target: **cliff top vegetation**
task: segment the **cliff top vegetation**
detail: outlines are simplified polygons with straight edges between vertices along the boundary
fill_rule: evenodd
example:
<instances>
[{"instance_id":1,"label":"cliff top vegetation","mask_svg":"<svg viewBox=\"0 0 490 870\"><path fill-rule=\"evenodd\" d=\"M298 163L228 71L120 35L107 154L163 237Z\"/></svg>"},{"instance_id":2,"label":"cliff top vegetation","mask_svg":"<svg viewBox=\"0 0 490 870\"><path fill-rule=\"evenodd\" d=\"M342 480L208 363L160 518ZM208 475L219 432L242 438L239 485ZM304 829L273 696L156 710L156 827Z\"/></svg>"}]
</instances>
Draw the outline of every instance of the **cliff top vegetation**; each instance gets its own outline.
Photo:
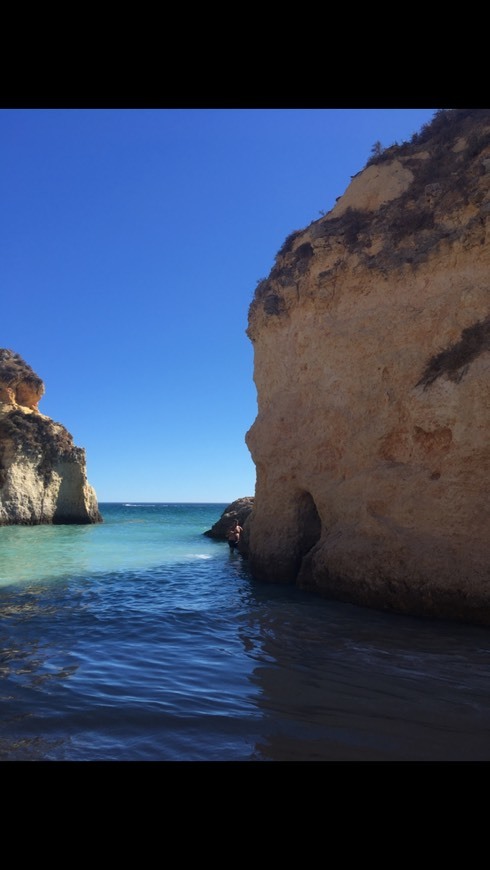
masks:
<instances>
[{"instance_id":1,"label":"cliff top vegetation","mask_svg":"<svg viewBox=\"0 0 490 870\"><path fill-rule=\"evenodd\" d=\"M24 361L20 355L9 349L0 348L0 381L10 387L14 387L23 382L35 390L44 393L44 384L41 378L38 377L30 366Z\"/></svg>"}]
</instances>

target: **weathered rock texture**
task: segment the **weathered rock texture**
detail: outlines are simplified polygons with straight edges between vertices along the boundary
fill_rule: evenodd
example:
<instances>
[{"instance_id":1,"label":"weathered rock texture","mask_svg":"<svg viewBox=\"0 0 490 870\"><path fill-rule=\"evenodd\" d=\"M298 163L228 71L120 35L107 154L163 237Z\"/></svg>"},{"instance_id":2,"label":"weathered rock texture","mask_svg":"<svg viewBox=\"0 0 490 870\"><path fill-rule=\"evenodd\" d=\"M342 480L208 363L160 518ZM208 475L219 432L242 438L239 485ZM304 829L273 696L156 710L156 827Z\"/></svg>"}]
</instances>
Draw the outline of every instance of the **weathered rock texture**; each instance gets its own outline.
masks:
<instances>
[{"instance_id":1,"label":"weathered rock texture","mask_svg":"<svg viewBox=\"0 0 490 870\"><path fill-rule=\"evenodd\" d=\"M64 427L39 412L38 403L44 392L44 384L18 354L6 349L0 349L0 525L16 524L69 523L88 524L102 521L95 492L87 482L85 450L74 445L72 436Z\"/></svg>"},{"instance_id":2,"label":"weathered rock texture","mask_svg":"<svg viewBox=\"0 0 490 870\"><path fill-rule=\"evenodd\" d=\"M258 415L246 438L257 472L254 509L246 525L244 542L254 576L272 581L291 582L335 599L402 612L490 624L489 420L490 248L487 231L490 208L490 110L442 111L408 143L388 149L368 162L330 213L287 238L268 278L259 284L250 308L248 334L254 345L254 375L258 396Z\"/></svg>"},{"instance_id":3,"label":"weathered rock texture","mask_svg":"<svg viewBox=\"0 0 490 870\"><path fill-rule=\"evenodd\" d=\"M203 532L206 536L220 540L226 540L227 534L236 519L242 528L246 520L253 510L254 497L242 497L231 503L225 510L217 521L210 530Z\"/></svg>"}]
</instances>

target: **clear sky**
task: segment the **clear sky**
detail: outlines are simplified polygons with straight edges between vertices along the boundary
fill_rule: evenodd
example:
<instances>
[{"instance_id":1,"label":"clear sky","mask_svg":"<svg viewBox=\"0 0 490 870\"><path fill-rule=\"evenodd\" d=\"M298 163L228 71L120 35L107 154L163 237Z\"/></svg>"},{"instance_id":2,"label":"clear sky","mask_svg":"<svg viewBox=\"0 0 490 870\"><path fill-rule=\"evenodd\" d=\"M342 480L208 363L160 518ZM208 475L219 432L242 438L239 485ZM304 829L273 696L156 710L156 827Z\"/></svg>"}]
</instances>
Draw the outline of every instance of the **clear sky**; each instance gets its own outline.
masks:
<instances>
[{"instance_id":1,"label":"clear sky","mask_svg":"<svg viewBox=\"0 0 490 870\"><path fill-rule=\"evenodd\" d=\"M258 412L253 378L253 348L246 334L248 310L258 281L268 275L285 237L331 210L356 173L363 169L377 141L385 147L406 141L434 116L435 109L354 109L193 108L115 109L0 108L0 240L1 346L20 354L47 386L38 409L69 429L77 446L86 448L88 477L100 501L229 502L255 493L255 469L244 439Z\"/></svg>"}]
</instances>

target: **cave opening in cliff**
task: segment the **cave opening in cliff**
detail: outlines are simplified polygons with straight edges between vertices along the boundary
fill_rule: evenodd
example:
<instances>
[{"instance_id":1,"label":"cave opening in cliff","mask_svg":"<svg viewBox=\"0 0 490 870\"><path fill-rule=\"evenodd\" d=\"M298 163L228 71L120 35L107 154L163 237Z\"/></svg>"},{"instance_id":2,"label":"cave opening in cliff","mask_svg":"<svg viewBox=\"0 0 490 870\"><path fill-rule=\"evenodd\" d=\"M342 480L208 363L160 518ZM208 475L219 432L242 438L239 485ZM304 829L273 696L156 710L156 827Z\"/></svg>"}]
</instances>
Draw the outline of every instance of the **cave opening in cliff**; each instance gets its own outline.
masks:
<instances>
[{"instance_id":1,"label":"cave opening in cliff","mask_svg":"<svg viewBox=\"0 0 490 870\"><path fill-rule=\"evenodd\" d=\"M320 538L322 526L321 519L314 500L310 492L303 491L298 494L296 506L297 510L297 571L299 571L304 556L313 548Z\"/></svg>"}]
</instances>

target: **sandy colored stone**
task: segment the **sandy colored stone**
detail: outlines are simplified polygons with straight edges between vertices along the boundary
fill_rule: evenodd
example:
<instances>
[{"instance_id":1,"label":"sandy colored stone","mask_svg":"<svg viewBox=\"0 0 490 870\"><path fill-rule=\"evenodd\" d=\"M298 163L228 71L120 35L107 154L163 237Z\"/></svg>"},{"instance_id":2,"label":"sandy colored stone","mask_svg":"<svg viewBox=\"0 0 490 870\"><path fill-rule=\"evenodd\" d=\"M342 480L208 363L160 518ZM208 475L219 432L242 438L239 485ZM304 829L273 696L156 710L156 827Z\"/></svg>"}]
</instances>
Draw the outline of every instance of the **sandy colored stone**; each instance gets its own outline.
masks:
<instances>
[{"instance_id":1,"label":"sandy colored stone","mask_svg":"<svg viewBox=\"0 0 490 870\"><path fill-rule=\"evenodd\" d=\"M0 348L0 525L58 523L94 523L102 521L95 492L87 480L85 450L74 445L72 436L65 427L39 412L37 405L44 392L44 384L18 354Z\"/></svg>"},{"instance_id":2,"label":"sandy colored stone","mask_svg":"<svg viewBox=\"0 0 490 870\"><path fill-rule=\"evenodd\" d=\"M287 239L268 278L259 285L250 309L248 333L254 345L254 379L257 387L258 415L246 438L257 472L255 499L244 539L254 576L272 581L293 583L332 598L402 612L490 624L489 401L490 346L488 209L490 177L483 167L490 156L490 111L454 112L436 120L422 142L406 143L360 173L332 212Z\"/></svg>"},{"instance_id":3,"label":"sandy colored stone","mask_svg":"<svg viewBox=\"0 0 490 870\"><path fill-rule=\"evenodd\" d=\"M354 179L343 196L339 200L334 208L330 213L330 217L340 217L347 209L352 207L371 211L378 209L382 205L391 201L407 190L413 178L413 173L398 160L394 160L382 165L372 165Z\"/></svg>"}]
</instances>

